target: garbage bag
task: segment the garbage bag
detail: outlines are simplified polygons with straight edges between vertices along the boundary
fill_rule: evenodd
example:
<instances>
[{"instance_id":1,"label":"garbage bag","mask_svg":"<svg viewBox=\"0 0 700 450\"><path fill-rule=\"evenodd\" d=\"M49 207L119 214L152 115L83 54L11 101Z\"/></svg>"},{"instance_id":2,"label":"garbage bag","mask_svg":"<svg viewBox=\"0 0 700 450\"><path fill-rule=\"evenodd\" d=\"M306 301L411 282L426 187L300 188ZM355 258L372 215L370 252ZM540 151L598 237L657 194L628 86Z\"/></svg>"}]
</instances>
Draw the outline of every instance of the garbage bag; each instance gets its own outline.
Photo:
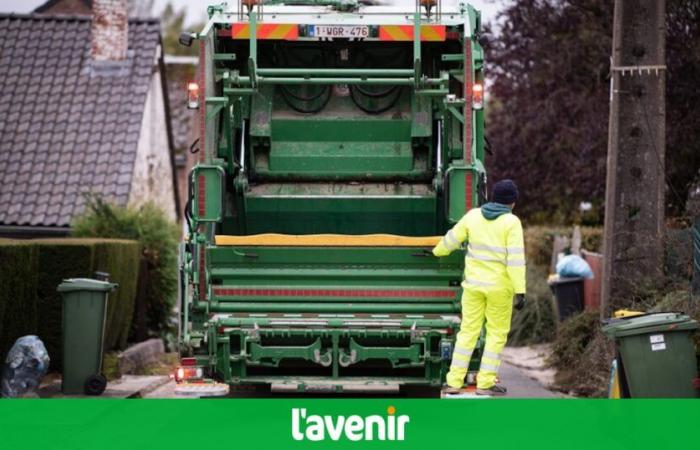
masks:
<instances>
[{"instance_id":1,"label":"garbage bag","mask_svg":"<svg viewBox=\"0 0 700 450\"><path fill-rule=\"evenodd\" d=\"M17 397L33 391L39 386L42 378L46 373L49 367L50 359L46 349L42 341L37 336L29 335L18 338L10 350L5 360L2 370L2 378L0 384L0 392L3 398L8 398Z\"/></svg>"},{"instance_id":2,"label":"garbage bag","mask_svg":"<svg viewBox=\"0 0 700 450\"><path fill-rule=\"evenodd\" d=\"M557 274L561 277L580 277L588 279L594 278L594 275L588 263L583 258L578 255L566 255L557 262L556 267Z\"/></svg>"}]
</instances>

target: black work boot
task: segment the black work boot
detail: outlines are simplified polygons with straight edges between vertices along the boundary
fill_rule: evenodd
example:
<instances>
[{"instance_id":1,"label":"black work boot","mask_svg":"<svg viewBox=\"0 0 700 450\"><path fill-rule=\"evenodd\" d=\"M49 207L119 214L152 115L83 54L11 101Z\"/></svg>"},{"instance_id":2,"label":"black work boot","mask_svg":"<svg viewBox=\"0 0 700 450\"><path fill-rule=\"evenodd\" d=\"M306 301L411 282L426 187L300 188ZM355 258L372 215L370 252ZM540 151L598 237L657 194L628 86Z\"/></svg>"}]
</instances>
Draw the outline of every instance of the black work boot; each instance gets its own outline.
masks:
<instances>
[{"instance_id":1,"label":"black work boot","mask_svg":"<svg viewBox=\"0 0 700 450\"><path fill-rule=\"evenodd\" d=\"M476 388L476 395L493 396L504 396L507 394L507 390L503 385L496 384L491 387L486 389Z\"/></svg>"}]
</instances>

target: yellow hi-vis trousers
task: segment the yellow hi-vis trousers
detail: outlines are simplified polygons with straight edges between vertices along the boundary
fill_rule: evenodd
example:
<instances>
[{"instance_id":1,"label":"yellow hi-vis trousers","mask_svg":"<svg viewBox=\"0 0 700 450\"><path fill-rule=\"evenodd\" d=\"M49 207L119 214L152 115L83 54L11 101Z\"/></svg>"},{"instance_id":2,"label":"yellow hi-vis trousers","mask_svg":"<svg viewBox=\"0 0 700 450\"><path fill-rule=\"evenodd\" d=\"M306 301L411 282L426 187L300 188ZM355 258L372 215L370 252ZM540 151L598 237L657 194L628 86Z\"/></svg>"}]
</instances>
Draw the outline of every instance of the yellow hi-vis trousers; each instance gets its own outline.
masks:
<instances>
[{"instance_id":1,"label":"yellow hi-vis trousers","mask_svg":"<svg viewBox=\"0 0 700 450\"><path fill-rule=\"evenodd\" d=\"M446 380L449 387L462 388L468 369L468 365L486 319L486 330L485 345L477 378L477 388L488 389L495 384L500 363L500 355L505 345L511 324L513 291L510 287L492 286L477 286L468 283L464 288L462 299L462 318L460 330L457 336L450 369Z\"/></svg>"}]
</instances>

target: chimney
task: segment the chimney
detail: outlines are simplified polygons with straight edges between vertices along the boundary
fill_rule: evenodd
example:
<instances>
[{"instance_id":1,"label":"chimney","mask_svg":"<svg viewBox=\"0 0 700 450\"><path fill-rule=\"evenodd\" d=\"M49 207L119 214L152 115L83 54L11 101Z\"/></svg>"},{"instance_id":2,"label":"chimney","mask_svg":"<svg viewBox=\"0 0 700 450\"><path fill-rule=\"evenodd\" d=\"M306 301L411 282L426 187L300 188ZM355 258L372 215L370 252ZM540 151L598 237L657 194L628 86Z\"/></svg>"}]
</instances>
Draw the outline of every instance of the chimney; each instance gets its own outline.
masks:
<instances>
[{"instance_id":1,"label":"chimney","mask_svg":"<svg viewBox=\"0 0 700 450\"><path fill-rule=\"evenodd\" d=\"M121 61L125 60L127 56L128 38L128 25L127 0L92 0L92 15L91 40L91 53L94 61Z\"/></svg>"}]
</instances>

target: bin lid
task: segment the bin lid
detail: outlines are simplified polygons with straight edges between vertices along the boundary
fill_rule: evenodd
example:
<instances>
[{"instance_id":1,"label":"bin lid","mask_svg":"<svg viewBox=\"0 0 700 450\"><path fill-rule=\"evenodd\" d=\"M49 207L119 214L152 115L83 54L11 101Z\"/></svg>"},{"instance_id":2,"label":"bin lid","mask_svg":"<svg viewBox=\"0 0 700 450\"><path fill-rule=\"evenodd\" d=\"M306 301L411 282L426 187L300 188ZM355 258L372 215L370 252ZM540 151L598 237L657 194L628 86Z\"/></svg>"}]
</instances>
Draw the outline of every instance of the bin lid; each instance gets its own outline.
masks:
<instances>
[{"instance_id":1,"label":"bin lid","mask_svg":"<svg viewBox=\"0 0 700 450\"><path fill-rule=\"evenodd\" d=\"M72 278L70 279L66 279L58 286L57 291L59 292L84 291L111 291L119 285L103 281L86 278Z\"/></svg>"},{"instance_id":2,"label":"bin lid","mask_svg":"<svg viewBox=\"0 0 700 450\"><path fill-rule=\"evenodd\" d=\"M558 276L555 278L551 278L553 279L548 280L548 285L552 286L560 284L571 283L580 282L584 281L584 277L562 277Z\"/></svg>"},{"instance_id":3,"label":"bin lid","mask_svg":"<svg viewBox=\"0 0 700 450\"><path fill-rule=\"evenodd\" d=\"M688 316L688 315L676 312L660 312L626 317L609 321L601 330L608 336L614 338L649 333L669 331L694 330L700 327L699 323Z\"/></svg>"}]
</instances>

